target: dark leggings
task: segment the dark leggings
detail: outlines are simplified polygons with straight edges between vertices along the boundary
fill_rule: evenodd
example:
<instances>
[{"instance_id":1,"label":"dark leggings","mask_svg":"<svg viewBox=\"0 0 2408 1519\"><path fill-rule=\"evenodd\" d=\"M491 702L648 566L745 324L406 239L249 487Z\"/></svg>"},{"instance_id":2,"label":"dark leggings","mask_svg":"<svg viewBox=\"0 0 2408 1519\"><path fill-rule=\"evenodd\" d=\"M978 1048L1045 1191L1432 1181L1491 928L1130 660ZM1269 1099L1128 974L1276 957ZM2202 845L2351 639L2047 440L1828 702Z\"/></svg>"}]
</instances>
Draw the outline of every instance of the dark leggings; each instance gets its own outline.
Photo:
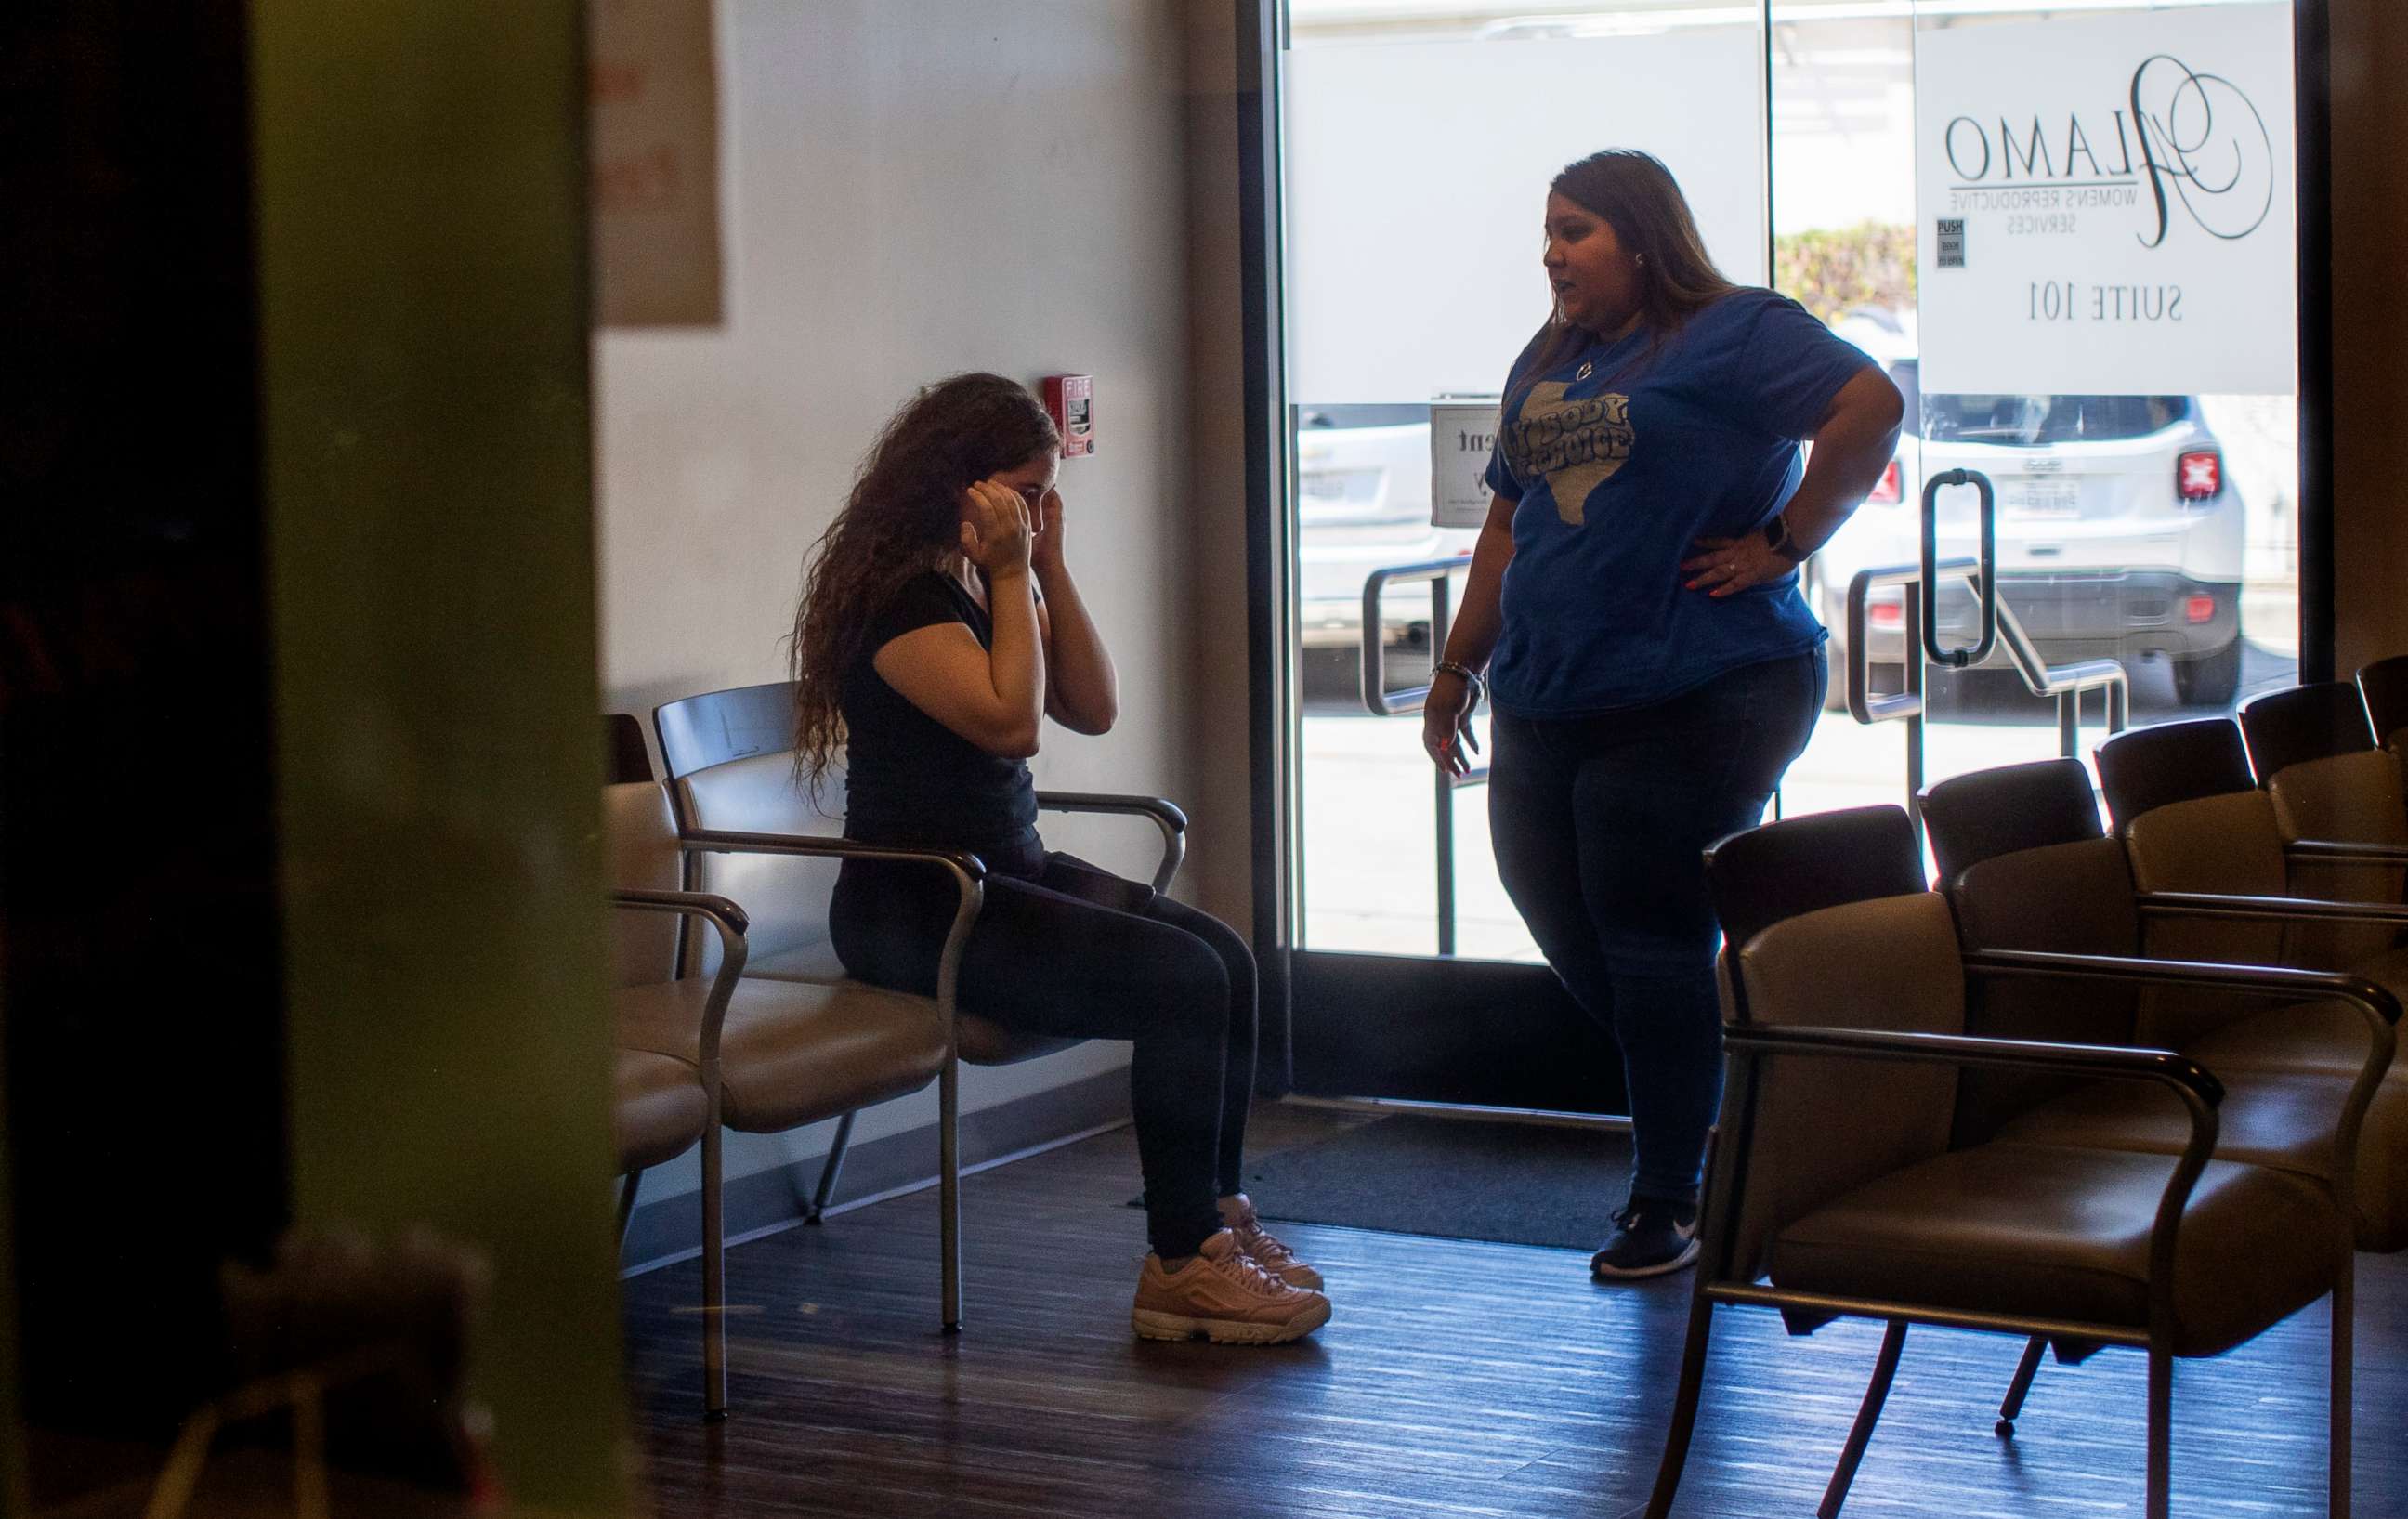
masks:
<instances>
[{"instance_id":1,"label":"dark leggings","mask_svg":"<svg viewBox=\"0 0 2408 1519\"><path fill-rule=\"evenodd\" d=\"M1684 1199L1694 1195L1722 1089L1721 1024L1713 959L1720 931L1706 890L1701 852L1717 839L1757 824L1783 774L1811 738L1828 673L1820 649L1726 672L1699 689L1649 707L1574 719L1494 718L1490 796L1492 841L1502 882L1551 967L1582 1007L1613 1035L1623 1053L1634 1141L1633 1197Z\"/></svg>"},{"instance_id":2,"label":"dark leggings","mask_svg":"<svg viewBox=\"0 0 2408 1519\"><path fill-rule=\"evenodd\" d=\"M1255 967L1245 941L1217 919L1066 854L1045 852L1032 840L1027 850L988 853L984 904L967 944L958 982L960 1009L1030 1035L1132 1039L1131 1093L1152 1248L1166 1258L1191 1254L1220 1225L1215 1198L1240 1191L1244 1133L1255 1066L1257 1028ZM958 898L949 878L928 867L848 861L834 890L830 922L834 946L851 974L876 984L929 996Z\"/></svg>"}]
</instances>

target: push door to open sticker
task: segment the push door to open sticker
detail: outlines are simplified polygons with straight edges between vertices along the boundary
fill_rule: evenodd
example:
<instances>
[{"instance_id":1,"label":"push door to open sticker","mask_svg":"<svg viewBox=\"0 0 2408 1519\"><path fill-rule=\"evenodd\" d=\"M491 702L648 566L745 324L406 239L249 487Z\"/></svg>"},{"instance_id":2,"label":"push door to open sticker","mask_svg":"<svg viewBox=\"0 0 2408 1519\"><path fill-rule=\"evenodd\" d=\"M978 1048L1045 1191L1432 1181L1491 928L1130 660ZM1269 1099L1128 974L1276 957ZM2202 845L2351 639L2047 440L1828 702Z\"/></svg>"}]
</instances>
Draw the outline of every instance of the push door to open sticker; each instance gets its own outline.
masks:
<instances>
[{"instance_id":1,"label":"push door to open sticker","mask_svg":"<svg viewBox=\"0 0 2408 1519\"><path fill-rule=\"evenodd\" d=\"M1443 398L1431 403L1431 487L1432 523L1439 527L1478 529L1485 524L1492 494L1485 479L1499 418L1499 401L1494 397L1472 400Z\"/></svg>"}]
</instances>

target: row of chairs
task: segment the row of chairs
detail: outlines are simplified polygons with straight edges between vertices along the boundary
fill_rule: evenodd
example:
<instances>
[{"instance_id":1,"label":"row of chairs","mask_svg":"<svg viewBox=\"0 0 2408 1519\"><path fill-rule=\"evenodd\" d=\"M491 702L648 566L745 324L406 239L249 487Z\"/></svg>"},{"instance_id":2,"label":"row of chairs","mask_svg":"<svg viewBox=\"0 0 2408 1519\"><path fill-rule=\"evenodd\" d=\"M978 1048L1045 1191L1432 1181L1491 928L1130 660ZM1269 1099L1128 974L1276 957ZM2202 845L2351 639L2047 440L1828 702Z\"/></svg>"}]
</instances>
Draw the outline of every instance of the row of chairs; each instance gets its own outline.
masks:
<instances>
[{"instance_id":1,"label":"row of chairs","mask_svg":"<svg viewBox=\"0 0 2408 1519\"><path fill-rule=\"evenodd\" d=\"M2224 719L2125 732L2097 754L2112 834L2084 767L2070 759L1981 772L1935 784L1920 803L1941 887L1928 885L1915 824L1897 807L1794 817L1725 840L1708 853L1708 876L1724 925L1729 1084L1708 1177L1701 1257L1674 1416L1648 1513L1663 1519L1676 1492L1702 1392L1705 1353L1717 1307L1773 1306L1799 1334L1844 1314L1886 1324L1871 1379L1819 1511L1836 1516L1868 1447L1911 1323L2012 1332L2028 1340L1997 1421L2009 1436L2046 1349L2071 1365L2110 1345L2147 1354L2146 1514L2169 1512L2172 1361L2229 1350L2326 1295L2331 1299L2328 1493L2330 1514L2350 1512L2354 1254L2408 1248L2408 1075L2394 1064L2407 981L2408 876L2408 660L2391 660L2344 682L2273 694Z\"/></svg>"},{"instance_id":2,"label":"row of chairs","mask_svg":"<svg viewBox=\"0 0 2408 1519\"><path fill-rule=\"evenodd\" d=\"M2243 721L2135 730L2102 748L2100 764L2118 837L2103 838L2086 775L2068 761L1943 783L1924 799L1959 945L1956 1035L2181 1059L2228 1071L2307 1063L2309 1082L2244 1082L2247 1145L2205 1140L2214 1165L2305 1164L2322 1145L2327 1199L2347 1197L2357 1242L2395 1250L2408 1223L2399 1188L2387 1025L2406 980L2377 964L2374 980L2310 984L2298 976L2392 953L2408 839L2395 753L2375 751L2372 735L2408 728L2408 658L2361 671L2360 687L2305 687L2244 708ZM705 1412L726 1410L721 1139L724 1128L768 1134L835 1117L838 1127L804 1215L814 1223L829 1202L859 1109L939 1083L941 1323L959 1326L957 1063L1005 1064L1062 1049L958 1012L955 972L982 894L981 863L948 851L889 850L850 842L794 787L787 683L686 697L653 714L668 781L654 781L639 724L623 713L605 719L618 1007L618 1132L623 1234L643 1170L702 1146ZM1799 845L1724 845L1711 872L1732 945L1733 1015L1747 1022L1754 934L1824 909L1926 893L1912 825L1893 809L1877 823L1848 813L1799 819L1762 833ZM2096 1053L1883 1052L1881 1060L1956 1060L1937 1157L2000 1142L2066 1149L2066 1111L2009 1129L2051 1102L2081 1111L2077 1150L2186 1157L2201 1132L2068 1091L2080 1079L2112 1079ZM849 981L826 941L828 863L848 856L901 858L950 876L961 902L934 998L910 997ZM1164 839L1154 886L1167 888L1183 856L1184 816L1159 797L1040 793L1045 808L1148 817ZM2169 1355L2222 1347L2214 1334L2118 1339L2036 1326L2000 1420L2012 1422L2047 1342L2071 1361L2100 1343L2146 1343ZM2370 1130L2362 1147L2291 1119L2281 1099L2305 1089L2304 1111ZM1880 1409L1871 1391L1826 1505L1834 1513ZM1774 1236L1762 1228L1719 1242L1725 1273L1765 1259ZM1961 879L1978 865L2062 845L2106 846L2001 867L1970 896ZM1749 1301L1760 1270L1738 1283L1700 1273L1701 1315L1716 1301ZM2305 997L2321 986L2317 1013L2251 1014L2251 999ZM2047 969L1995 960L2038 950L2100 963ZM1874 1382L1884 1391L1908 1316L1897 1318ZM2162 1493L2162 1421L2152 1418L2152 1495ZM1738 1067L1763 1057L1744 1028L1731 1041ZM2072 979L2125 989L2087 999L2062 989ZM2335 1478L2346 1483L2346 1420L2336 1426ZM2335 1387L2346 1390L2346 1343L2336 1339ZM1892 1142L1874 1158L1904 1162L1916 1146ZM1669 1449L1658 1512L1680 1469ZM2323 1289L2347 1296L2345 1258ZM1683 1407L1694 1417L1697 1389L1684 1372ZM2350 1096L2321 1108L2338 1075ZM816 875L794 870L796 856L819 857ZM1816 1004L1842 1020L1849 999ZM2184 841L2225 844L2200 856Z\"/></svg>"},{"instance_id":3,"label":"row of chairs","mask_svg":"<svg viewBox=\"0 0 2408 1519\"><path fill-rule=\"evenodd\" d=\"M624 1239L643 1172L700 1145L705 1415L717 1418L726 1411L723 1133L774 1134L833 1118L838 1125L803 1217L815 1225L830 1202L859 1110L938 1084L941 1326L959 1329L958 1064L1016 1064L1077 1042L1019 1035L959 1008L959 959L983 901L984 865L968 853L869 845L838 837L838 824L796 787L789 682L698 695L656 708L653 721L667 780L654 779L640 725L631 714L606 715L604 811L614 922L615 1137L621 1182L619 1226ZM837 864L847 858L899 861L947 878L959 901L932 998L886 990L849 979L828 940L827 903ZM1183 859L1186 818L1172 803L1150 796L1039 791L1040 809L1144 817L1160 831L1163 849L1153 884L1166 891Z\"/></svg>"}]
</instances>

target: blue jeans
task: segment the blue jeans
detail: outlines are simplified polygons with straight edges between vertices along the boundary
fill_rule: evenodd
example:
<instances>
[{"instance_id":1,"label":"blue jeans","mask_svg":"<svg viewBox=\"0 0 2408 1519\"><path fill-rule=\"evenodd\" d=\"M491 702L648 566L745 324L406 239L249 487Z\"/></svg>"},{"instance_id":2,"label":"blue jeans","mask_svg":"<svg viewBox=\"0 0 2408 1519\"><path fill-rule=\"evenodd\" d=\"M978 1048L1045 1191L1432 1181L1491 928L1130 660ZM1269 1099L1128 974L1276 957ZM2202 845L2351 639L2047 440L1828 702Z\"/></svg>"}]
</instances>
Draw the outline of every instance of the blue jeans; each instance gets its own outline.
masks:
<instances>
[{"instance_id":1,"label":"blue jeans","mask_svg":"<svg viewBox=\"0 0 2408 1519\"><path fill-rule=\"evenodd\" d=\"M1713 962L1720 935L1703 877L1702 852L1718 839L1757 824L1784 771L1810 739L1828 676L1821 649L1728 670L1700 688L1655 705L1575 719L1494 718L1490 793L1492 841L1502 882L1549 964L1578 1003L1613 1036L1623 1053L1634 1135L1633 1197L1688 1199L1700 1185L1703 1150L1719 1104L1723 1079L1721 1018Z\"/></svg>"}]
</instances>

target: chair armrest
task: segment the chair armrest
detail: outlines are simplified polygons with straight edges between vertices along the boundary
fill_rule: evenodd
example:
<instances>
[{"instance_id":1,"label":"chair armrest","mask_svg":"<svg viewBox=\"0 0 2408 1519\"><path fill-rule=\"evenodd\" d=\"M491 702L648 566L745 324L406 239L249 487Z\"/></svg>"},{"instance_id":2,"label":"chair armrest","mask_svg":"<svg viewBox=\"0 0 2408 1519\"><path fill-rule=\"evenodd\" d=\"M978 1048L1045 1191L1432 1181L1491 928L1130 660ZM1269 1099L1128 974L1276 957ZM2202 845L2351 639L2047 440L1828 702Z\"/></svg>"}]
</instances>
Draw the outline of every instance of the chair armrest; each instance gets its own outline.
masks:
<instances>
[{"instance_id":1,"label":"chair armrest","mask_svg":"<svg viewBox=\"0 0 2408 1519\"><path fill-rule=\"evenodd\" d=\"M2374 1024L2387 1030L2401 1018L2401 1001L2387 989L2368 978L2345 973L2296 968L2024 951L1989 950L1965 952L1961 959L1968 974L2121 981L2234 991L2292 1000L2322 996L2342 997L2360 1007Z\"/></svg>"},{"instance_id":2,"label":"chair armrest","mask_svg":"<svg viewBox=\"0 0 2408 1519\"><path fill-rule=\"evenodd\" d=\"M1182 810L1167 799L1134 795L1039 791L1035 794L1039 808L1054 811L1144 815L1154 822L1163 836L1164 853L1151 883L1156 893L1167 891L1183 862L1184 836L1189 822Z\"/></svg>"},{"instance_id":3,"label":"chair armrest","mask_svg":"<svg viewBox=\"0 0 2408 1519\"><path fill-rule=\"evenodd\" d=\"M2196 1062L2169 1050L2000 1039L1966 1036L1793 1025L1774 1028L1727 1025L1726 1047L1749 1054L1789 1054L2034 1069L2108 1080L2147 1081L2172 1087L2185 1103L2190 1121L2190 1136L2161 1194L2151 1234L2151 1281L2171 1282L2177 1227L2191 1191L2212 1155L2219 1129L2218 1108L2225 1095L2221 1082ZM2355 1128L2349 1130L2349 1151L2355 1154Z\"/></svg>"},{"instance_id":4,"label":"chair armrest","mask_svg":"<svg viewBox=\"0 0 2408 1519\"><path fill-rule=\"evenodd\" d=\"M2369 1025L2370 1048L2336 1121L2331 1168L2336 1195L2346 1203L2353 1194L2356 1158L2363 1118L2394 1057L2401 1004L2391 991L2368 978L2339 972L2013 951L1967 953L1962 959L1969 975L2030 976L2123 981L2197 987L2278 997L2297 1003L2317 996L2345 999L2358 1008Z\"/></svg>"},{"instance_id":5,"label":"chair armrest","mask_svg":"<svg viewBox=\"0 0 2408 1519\"><path fill-rule=\"evenodd\" d=\"M1962 958L1968 976L2021 976L2131 982L2226 991L2300 1002L2322 996L2349 1001L2364 1014L2370 1029L2370 1050L2356 1089L2366 1102L2394 1057L2401 1005L2391 991L2370 979L2343 972L2023 951L1966 952Z\"/></svg>"},{"instance_id":6,"label":"chair armrest","mask_svg":"<svg viewBox=\"0 0 2408 1519\"><path fill-rule=\"evenodd\" d=\"M2207 1111L2220 1105L2225 1092L2220 1081L2197 1062L2170 1050L1992 1039L1984 1037L1806 1025L1731 1025L1725 1030L1727 1048L1772 1053L1860 1057L1870 1059L2033 1069L2100 1079L2153 1081L2175 1086Z\"/></svg>"},{"instance_id":7,"label":"chair armrest","mask_svg":"<svg viewBox=\"0 0 2408 1519\"><path fill-rule=\"evenodd\" d=\"M749 914L733 899L715 894L640 888L613 888L609 894L613 905L624 909L664 910L710 920L724 940L731 937L741 939L750 929Z\"/></svg>"},{"instance_id":8,"label":"chair armrest","mask_svg":"<svg viewBox=\"0 0 2408 1519\"><path fill-rule=\"evenodd\" d=\"M2408 926L2408 905L2338 901L2317 898L2197 893L2157 892L2138 894L2135 899L2142 911L2153 915L2258 920L2344 922L2387 924Z\"/></svg>"},{"instance_id":9,"label":"chair armrest","mask_svg":"<svg viewBox=\"0 0 2408 1519\"><path fill-rule=\"evenodd\" d=\"M2374 844L2344 840L2323 840L2303 839L2290 841L2284 846L2286 856L2294 861L2337 864L2408 866L2408 846Z\"/></svg>"},{"instance_id":10,"label":"chair armrest","mask_svg":"<svg viewBox=\"0 0 2408 1519\"><path fill-rule=\"evenodd\" d=\"M872 859L920 863L949 868L960 882L982 883L987 872L982 861L973 853L927 847L876 844L840 838L711 830L690 830L681 834L681 847L690 853L714 853Z\"/></svg>"},{"instance_id":11,"label":"chair armrest","mask_svg":"<svg viewBox=\"0 0 2408 1519\"><path fill-rule=\"evenodd\" d=\"M707 997L698 1039L698 1056L705 1093L716 1124L719 1099L720 1049L725 1011L748 956L749 917L734 900L715 894L640 888L615 888L609 893L613 906L629 910L660 911L701 918L710 923L722 940L723 957Z\"/></svg>"},{"instance_id":12,"label":"chair armrest","mask_svg":"<svg viewBox=\"0 0 2408 1519\"><path fill-rule=\"evenodd\" d=\"M957 1042L956 1025L959 963L982 904L986 867L976 854L959 851L879 844L815 836L766 834L695 829L681 835L681 847L690 853L718 853L866 859L921 864L947 870L953 879L959 898L954 920L939 955L937 1000L947 1028L949 1060Z\"/></svg>"}]
</instances>

